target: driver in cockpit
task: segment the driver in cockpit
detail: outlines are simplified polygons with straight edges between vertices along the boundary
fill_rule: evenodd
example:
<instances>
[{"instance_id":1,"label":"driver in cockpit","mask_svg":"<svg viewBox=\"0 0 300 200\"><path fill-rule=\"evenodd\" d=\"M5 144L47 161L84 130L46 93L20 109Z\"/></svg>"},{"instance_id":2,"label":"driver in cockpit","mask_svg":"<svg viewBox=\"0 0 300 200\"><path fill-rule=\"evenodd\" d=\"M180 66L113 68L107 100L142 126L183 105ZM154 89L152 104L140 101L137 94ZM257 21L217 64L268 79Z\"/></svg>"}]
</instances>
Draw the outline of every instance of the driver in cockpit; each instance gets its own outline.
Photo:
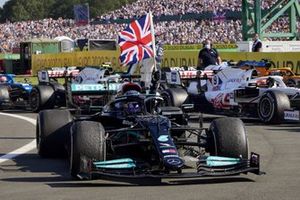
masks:
<instances>
[{"instance_id":1,"label":"driver in cockpit","mask_svg":"<svg viewBox=\"0 0 300 200\"><path fill-rule=\"evenodd\" d=\"M0 75L0 83L7 83L8 81L7 77L3 75Z\"/></svg>"}]
</instances>

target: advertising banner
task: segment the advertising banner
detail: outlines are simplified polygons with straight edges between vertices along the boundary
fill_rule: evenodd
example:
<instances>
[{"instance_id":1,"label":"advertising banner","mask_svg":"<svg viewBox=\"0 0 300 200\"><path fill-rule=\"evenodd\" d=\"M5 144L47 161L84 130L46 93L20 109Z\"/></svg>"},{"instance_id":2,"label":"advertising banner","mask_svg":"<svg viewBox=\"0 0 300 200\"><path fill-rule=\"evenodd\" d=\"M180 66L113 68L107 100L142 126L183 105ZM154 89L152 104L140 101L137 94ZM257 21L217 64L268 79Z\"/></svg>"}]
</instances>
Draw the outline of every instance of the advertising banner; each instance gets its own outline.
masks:
<instances>
[{"instance_id":1,"label":"advertising banner","mask_svg":"<svg viewBox=\"0 0 300 200\"><path fill-rule=\"evenodd\" d=\"M46 54L32 55L32 68L34 75L38 69L52 67L80 66L98 66L106 62L110 62L115 69L120 69L119 57L120 53L117 49L117 51L92 51L76 52L68 53ZM272 68L286 67L290 67L295 73L300 74L300 52L279 52L275 53L267 52L260 53L244 52L220 52L220 55L223 61L232 61L251 60L260 61L264 59L269 60L271 64ZM172 50L165 50L163 59L162 64L163 67L172 67L193 66L197 66L198 56L199 50L182 50L178 51Z\"/></svg>"}]
</instances>

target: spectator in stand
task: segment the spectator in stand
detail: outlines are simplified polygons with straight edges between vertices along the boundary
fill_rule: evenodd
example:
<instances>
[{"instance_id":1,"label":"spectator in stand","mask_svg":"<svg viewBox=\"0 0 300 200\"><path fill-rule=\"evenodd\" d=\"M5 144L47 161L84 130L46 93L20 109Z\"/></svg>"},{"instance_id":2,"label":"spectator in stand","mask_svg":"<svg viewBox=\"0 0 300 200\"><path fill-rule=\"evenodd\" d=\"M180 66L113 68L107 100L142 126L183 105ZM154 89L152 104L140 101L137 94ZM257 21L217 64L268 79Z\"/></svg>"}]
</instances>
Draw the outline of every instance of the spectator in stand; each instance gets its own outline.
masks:
<instances>
[{"instance_id":1,"label":"spectator in stand","mask_svg":"<svg viewBox=\"0 0 300 200\"><path fill-rule=\"evenodd\" d=\"M98 17L108 22L112 19L122 18L127 19L144 14L150 10L153 12L153 15L158 17L168 15L180 15L193 13L197 14L208 11L216 14L216 17L212 20L162 21L155 23L155 31L160 33L160 39L166 44L198 44L206 38L210 38L213 43L234 43L242 40L241 27L241 20L226 20L221 17L228 11L241 11L241 0L221 0L217 1L207 0L176 0L172 1L154 0L138 0L131 4L124 5L121 9L111 11ZM13 23L9 22L0 25L0 41L1 51L11 52L14 47L19 47L20 42L30 39L43 37L46 38L54 38L58 36L67 36L73 39L79 38L102 39L113 39L117 38L117 33L125 28L127 24L116 24L110 23L106 24L90 25L83 27L76 27L73 19L65 19L59 18L57 20L51 18L34 21L26 21ZM268 28L266 32L289 32L289 23L287 17L281 17ZM268 9L277 1L269 0L262 0L262 7ZM296 27L300 28L300 23L298 22ZM251 4L254 0L249 0Z\"/></svg>"}]
</instances>

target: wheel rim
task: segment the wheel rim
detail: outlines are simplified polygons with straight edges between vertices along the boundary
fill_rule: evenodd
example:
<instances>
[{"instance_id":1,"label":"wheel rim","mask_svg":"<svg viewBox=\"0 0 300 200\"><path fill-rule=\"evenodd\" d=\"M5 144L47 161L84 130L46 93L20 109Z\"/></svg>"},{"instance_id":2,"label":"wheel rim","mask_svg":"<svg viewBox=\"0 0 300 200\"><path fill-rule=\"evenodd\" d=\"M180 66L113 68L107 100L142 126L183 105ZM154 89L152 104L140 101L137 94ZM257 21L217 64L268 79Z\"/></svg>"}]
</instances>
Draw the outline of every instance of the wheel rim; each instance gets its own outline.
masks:
<instances>
[{"instance_id":1,"label":"wheel rim","mask_svg":"<svg viewBox=\"0 0 300 200\"><path fill-rule=\"evenodd\" d=\"M270 118L273 114L274 113L274 109L273 102L268 98L264 98L261 100L260 107L260 115L264 118Z\"/></svg>"},{"instance_id":2,"label":"wheel rim","mask_svg":"<svg viewBox=\"0 0 300 200\"><path fill-rule=\"evenodd\" d=\"M288 87L296 87L296 83L293 81L288 81L287 84Z\"/></svg>"},{"instance_id":3,"label":"wheel rim","mask_svg":"<svg viewBox=\"0 0 300 200\"><path fill-rule=\"evenodd\" d=\"M162 95L161 93L161 96L163 99L162 105L165 106L172 106L170 105L169 96L168 95L163 93Z\"/></svg>"},{"instance_id":4,"label":"wheel rim","mask_svg":"<svg viewBox=\"0 0 300 200\"><path fill-rule=\"evenodd\" d=\"M33 92L31 96L31 102L30 103L32 110L37 110L39 104L39 100L36 92Z\"/></svg>"}]
</instances>

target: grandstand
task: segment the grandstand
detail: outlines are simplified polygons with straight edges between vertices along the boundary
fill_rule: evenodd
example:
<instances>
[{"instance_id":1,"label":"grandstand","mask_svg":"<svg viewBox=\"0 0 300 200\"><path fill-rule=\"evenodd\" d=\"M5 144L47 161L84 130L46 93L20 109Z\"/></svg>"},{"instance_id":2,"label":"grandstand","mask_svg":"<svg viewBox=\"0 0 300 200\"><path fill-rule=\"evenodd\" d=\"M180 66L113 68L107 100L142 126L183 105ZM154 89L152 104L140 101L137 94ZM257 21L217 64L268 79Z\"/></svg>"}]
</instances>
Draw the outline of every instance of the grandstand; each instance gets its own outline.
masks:
<instances>
[{"instance_id":1,"label":"grandstand","mask_svg":"<svg viewBox=\"0 0 300 200\"><path fill-rule=\"evenodd\" d=\"M117 24L114 20L130 19L142 15L151 10L156 18L155 29L159 39L165 43L170 44L189 44L200 43L206 38L211 38L213 42L222 43L234 43L242 40L241 22L240 18L241 6L241 0L222 0L218 1L206 0L175 0L171 1L159 0L138 0L131 4L125 5L120 9L106 13L94 20L100 22L83 27L76 27L73 19L44 19L36 21L26 21L13 23L9 22L0 25L0 43L2 51L10 52L14 47L18 47L20 42L28 39L44 37L47 38L54 38L58 36L67 36L73 39L78 38L103 39L113 39L117 38L117 33L124 28L127 24ZM268 32L289 31L287 19L283 17L273 23ZM262 6L265 10L271 7L276 1L270 0L263 0ZM236 13L235 18L229 18L225 16L228 12ZM298 20L298 29L300 29L300 24Z\"/></svg>"}]
</instances>

